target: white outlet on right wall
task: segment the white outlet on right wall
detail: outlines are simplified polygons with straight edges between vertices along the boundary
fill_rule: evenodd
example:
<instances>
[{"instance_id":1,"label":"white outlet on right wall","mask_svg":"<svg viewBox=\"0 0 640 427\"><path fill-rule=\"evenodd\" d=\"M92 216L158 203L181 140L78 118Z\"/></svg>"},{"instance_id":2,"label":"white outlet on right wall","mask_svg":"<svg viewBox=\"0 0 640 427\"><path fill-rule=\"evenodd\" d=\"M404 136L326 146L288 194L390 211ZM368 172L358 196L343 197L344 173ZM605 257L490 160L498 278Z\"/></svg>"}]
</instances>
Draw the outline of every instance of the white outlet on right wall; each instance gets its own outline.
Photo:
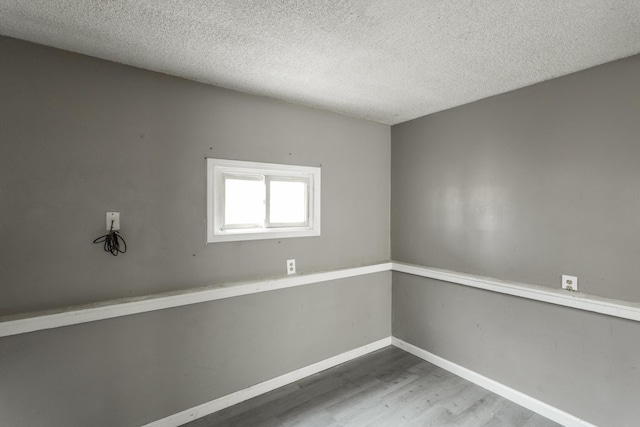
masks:
<instances>
[{"instance_id":1,"label":"white outlet on right wall","mask_svg":"<svg viewBox=\"0 0 640 427\"><path fill-rule=\"evenodd\" d=\"M562 289L565 289L571 291L577 291L578 289L578 280L577 276L563 275L562 276Z\"/></svg>"}]
</instances>

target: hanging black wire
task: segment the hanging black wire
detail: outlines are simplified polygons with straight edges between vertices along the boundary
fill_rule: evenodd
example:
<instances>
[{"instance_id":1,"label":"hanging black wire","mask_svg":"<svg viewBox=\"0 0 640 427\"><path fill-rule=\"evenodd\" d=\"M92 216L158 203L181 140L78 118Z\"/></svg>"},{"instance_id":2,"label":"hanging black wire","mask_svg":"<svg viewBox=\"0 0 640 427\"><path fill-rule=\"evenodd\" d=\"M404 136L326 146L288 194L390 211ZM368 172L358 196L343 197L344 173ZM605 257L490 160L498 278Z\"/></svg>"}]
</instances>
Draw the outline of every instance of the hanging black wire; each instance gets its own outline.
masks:
<instances>
[{"instance_id":1,"label":"hanging black wire","mask_svg":"<svg viewBox=\"0 0 640 427\"><path fill-rule=\"evenodd\" d=\"M111 227L109 233L98 238L93 241L94 244L103 243L103 247L105 252L110 252L113 256L117 256L120 253L125 253L127 250L126 240L120 235L118 231L114 231L113 228L114 221L111 221Z\"/></svg>"}]
</instances>

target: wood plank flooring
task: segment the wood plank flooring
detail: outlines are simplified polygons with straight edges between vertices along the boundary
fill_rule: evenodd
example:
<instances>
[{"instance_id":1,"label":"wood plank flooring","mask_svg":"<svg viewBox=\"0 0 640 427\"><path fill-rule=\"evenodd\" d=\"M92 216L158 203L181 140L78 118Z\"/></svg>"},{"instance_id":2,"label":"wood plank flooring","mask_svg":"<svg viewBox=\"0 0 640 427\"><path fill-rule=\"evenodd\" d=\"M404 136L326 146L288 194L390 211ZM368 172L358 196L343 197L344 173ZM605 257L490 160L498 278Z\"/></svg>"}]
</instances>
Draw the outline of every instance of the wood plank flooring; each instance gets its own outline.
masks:
<instances>
[{"instance_id":1,"label":"wood plank flooring","mask_svg":"<svg viewBox=\"0 0 640 427\"><path fill-rule=\"evenodd\" d=\"M306 427L425 426L549 427L557 424L518 405L393 346L372 353L191 422L184 425L188 427L285 427L302 426Z\"/></svg>"}]
</instances>

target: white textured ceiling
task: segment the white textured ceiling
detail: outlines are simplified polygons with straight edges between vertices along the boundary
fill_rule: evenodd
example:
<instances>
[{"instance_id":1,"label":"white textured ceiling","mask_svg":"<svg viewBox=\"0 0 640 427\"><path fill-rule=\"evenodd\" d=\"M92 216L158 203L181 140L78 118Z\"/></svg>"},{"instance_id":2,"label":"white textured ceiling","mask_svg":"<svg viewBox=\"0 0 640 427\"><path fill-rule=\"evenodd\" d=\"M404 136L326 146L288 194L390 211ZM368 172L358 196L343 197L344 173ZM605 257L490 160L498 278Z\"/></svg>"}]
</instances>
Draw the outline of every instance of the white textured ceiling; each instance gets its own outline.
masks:
<instances>
[{"instance_id":1,"label":"white textured ceiling","mask_svg":"<svg viewBox=\"0 0 640 427\"><path fill-rule=\"evenodd\" d=\"M255 94L259 94L388 124L394 124L627 56L640 52L640 0L384 0L227 0L0 0L0 34Z\"/></svg>"}]
</instances>

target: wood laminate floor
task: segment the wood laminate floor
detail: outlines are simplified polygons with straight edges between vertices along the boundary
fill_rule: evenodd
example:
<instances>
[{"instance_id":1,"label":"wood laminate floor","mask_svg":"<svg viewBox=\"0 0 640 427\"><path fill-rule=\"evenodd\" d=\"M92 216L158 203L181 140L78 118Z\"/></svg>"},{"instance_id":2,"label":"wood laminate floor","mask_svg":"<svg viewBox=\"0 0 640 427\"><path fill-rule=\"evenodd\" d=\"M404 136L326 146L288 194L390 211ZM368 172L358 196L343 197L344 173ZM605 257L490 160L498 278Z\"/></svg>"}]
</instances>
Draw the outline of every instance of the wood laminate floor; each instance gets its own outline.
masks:
<instances>
[{"instance_id":1,"label":"wood laminate floor","mask_svg":"<svg viewBox=\"0 0 640 427\"><path fill-rule=\"evenodd\" d=\"M190 427L283 427L302 426L306 427L417 426L444 426L539 427L559 425L516 404L393 346L369 354L194 421L184 425Z\"/></svg>"}]
</instances>

